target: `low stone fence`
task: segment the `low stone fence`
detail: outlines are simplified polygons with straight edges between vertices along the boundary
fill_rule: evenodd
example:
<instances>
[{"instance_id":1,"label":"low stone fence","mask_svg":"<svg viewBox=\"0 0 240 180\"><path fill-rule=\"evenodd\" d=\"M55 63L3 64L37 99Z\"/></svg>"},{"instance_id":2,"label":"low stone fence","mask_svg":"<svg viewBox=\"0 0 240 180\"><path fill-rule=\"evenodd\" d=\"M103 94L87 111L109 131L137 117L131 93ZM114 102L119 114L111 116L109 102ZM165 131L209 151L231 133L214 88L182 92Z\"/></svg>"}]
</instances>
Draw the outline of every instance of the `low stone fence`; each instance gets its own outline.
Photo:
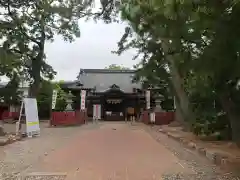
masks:
<instances>
[{"instance_id":1,"label":"low stone fence","mask_svg":"<svg viewBox=\"0 0 240 180\"><path fill-rule=\"evenodd\" d=\"M81 111L77 110L79 111L74 111L56 112L52 112L51 115L50 124L51 126L55 126L74 125L79 125L84 124L87 120L87 112L85 111Z\"/></svg>"},{"instance_id":2,"label":"low stone fence","mask_svg":"<svg viewBox=\"0 0 240 180\"><path fill-rule=\"evenodd\" d=\"M155 114L155 123L153 124L158 125L165 125L170 124L173 120L174 122L175 112L154 112ZM151 124L150 117L150 113L152 113L148 111L144 111L141 116L142 122L146 124Z\"/></svg>"}]
</instances>

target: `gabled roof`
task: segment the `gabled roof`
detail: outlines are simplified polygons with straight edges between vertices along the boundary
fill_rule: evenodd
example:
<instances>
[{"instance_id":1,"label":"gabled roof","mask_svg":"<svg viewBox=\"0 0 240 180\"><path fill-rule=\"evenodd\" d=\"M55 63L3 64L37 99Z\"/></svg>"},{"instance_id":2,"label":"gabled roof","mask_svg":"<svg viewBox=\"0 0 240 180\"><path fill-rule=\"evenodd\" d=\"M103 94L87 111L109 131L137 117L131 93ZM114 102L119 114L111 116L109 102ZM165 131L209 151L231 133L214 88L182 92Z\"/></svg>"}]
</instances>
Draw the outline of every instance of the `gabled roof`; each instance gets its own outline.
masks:
<instances>
[{"instance_id":1,"label":"gabled roof","mask_svg":"<svg viewBox=\"0 0 240 180\"><path fill-rule=\"evenodd\" d=\"M84 88L91 89L91 88L96 89L96 92L101 92L105 91L111 86L114 84L119 87L122 91L127 92L132 92L133 88L141 89L141 84L139 83L132 83L133 77L136 71L134 70L119 70L99 69L81 69L78 78L81 83L82 83Z\"/></svg>"},{"instance_id":2,"label":"gabled roof","mask_svg":"<svg viewBox=\"0 0 240 180\"><path fill-rule=\"evenodd\" d=\"M128 69L124 69L120 70L116 69L80 69L80 70L79 74L88 73L135 73L136 71L137 70Z\"/></svg>"},{"instance_id":3,"label":"gabled roof","mask_svg":"<svg viewBox=\"0 0 240 180\"><path fill-rule=\"evenodd\" d=\"M110 92L119 92L124 93L124 92L118 85L114 84L112 85L107 89L103 91L105 92L103 93Z\"/></svg>"},{"instance_id":4,"label":"gabled roof","mask_svg":"<svg viewBox=\"0 0 240 180\"><path fill-rule=\"evenodd\" d=\"M78 80L74 80L76 81L64 81L64 82L60 84L61 88L62 88L65 89L63 88L74 89L81 89L82 85L82 83Z\"/></svg>"}]
</instances>

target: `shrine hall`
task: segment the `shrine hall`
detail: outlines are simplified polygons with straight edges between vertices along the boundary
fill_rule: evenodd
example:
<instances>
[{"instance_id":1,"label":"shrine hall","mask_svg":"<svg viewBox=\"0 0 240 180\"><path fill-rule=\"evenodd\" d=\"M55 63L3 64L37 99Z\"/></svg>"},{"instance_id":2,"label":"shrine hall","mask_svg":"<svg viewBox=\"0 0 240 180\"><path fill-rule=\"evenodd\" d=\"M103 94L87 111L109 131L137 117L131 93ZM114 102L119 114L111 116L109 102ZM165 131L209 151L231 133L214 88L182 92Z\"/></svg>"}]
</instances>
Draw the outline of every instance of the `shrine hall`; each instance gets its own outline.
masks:
<instances>
[{"instance_id":1,"label":"shrine hall","mask_svg":"<svg viewBox=\"0 0 240 180\"><path fill-rule=\"evenodd\" d=\"M80 90L86 90L86 106L88 117L93 117L93 105L97 104L101 105L101 119L108 120L124 120L125 118L127 109L130 108L134 109L134 113L135 115L139 114L141 110L145 108L146 106L145 90L142 88L142 84L139 82L133 82L133 78L135 74L135 70L120 70L98 69L82 69L81 68L76 81L69 82L65 82L62 88L66 91L70 91L76 98L73 104L74 109L79 109L80 105ZM154 103L154 101L151 97L151 102Z\"/></svg>"}]
</instances>

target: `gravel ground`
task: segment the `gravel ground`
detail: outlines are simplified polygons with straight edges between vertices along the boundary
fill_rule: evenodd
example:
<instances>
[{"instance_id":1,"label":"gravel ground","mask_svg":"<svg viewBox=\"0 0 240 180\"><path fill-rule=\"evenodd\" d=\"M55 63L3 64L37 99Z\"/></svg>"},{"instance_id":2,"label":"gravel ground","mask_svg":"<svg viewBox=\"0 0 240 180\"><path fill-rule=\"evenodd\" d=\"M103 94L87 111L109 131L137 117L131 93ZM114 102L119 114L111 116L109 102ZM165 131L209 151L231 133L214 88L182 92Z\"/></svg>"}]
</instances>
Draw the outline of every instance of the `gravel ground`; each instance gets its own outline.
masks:
<instances>
[{"instance_id":1,"label":"gravel ground","mask_svg":"<svg viewBox=\"0 0 240 180\"><path fill-rule=\"evenodd\" d=\"M86 126L78 127L52 128L47 128L44 123L41 128L41 136L36 138L28 139L3 147L0 147L0 180L21 180L17 177L21 172L25 171L30 168L39 161L39 159L47 155L54 150L63 146L70 141L71 137L83 129L91 129L98 128L100 124L90 124ZM168 174L167 172L162 176L163 180L240 180L240 176L235 175L234 173L228 172L214 165L209 161L195 152L188 149L179 143L169 138L165 135L155 131L148 127L137 124L130 127L133 129L138 129L143 127L150 135L160 143L165 146L178 157L180 164L191 169L196 173L192 174ZM42 180L53 179L58 180L62 180L65 178L63 176L59 176L37 177L30 176L26 179L30 180L37 179Z\"/></svg>"},{"instance_id":2,"label":"gravel ground","mask_svg":"<svg viewBox=\"0 0 240 180\"><path fill-rule=\"evenodd\" d=\"M155 131L150 128L145 128L148 133L155 139L160 143L162 144L179 158L181 164L188 167L193 170L196 174L167 174L163 175L163 180L240 180L240 176L235 173L224 170L217 166L213 164L208 160L201 156L195 152L188 149L178 142L169 138L165 135L161 133Z\"/></svg>"},{"instance_id":3,"label":"gravel ground","mask_svg":"<svg viewBox=\"0 0 240 180\"><path fill-rule=\"evenodd\" d=\"M96 128L99 126L94 124L90 125L84 125L80 127L68 127L58 128L54 127L52 128L48 128L46 123L41 123L41 133L40 137L30 138L25 139L22 141L16 142L12 144L6 146L0 147L0 180L12 180L22 172L29 168L39 161L42 157L47 155L51 152L69 142L72 136L77 133L83 129L87 129Z\"/></svg>"}]
</instances>

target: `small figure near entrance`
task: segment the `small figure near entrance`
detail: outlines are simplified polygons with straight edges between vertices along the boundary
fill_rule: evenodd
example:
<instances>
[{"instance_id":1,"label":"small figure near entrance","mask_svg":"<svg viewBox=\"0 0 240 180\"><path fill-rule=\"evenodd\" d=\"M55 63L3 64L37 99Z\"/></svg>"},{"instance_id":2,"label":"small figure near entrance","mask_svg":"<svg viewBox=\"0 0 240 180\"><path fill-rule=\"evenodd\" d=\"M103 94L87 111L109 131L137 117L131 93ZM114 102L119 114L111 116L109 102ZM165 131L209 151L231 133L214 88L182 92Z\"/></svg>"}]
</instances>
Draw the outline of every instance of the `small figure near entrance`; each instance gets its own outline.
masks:
<instances>
[{"instance_id":1,"label":"small figure near entrance","mask_svg":"<svg viewBox=\"0 0 240 180\"><path fill-rule=\"evenodd\" d=\"M125 121L127 122L129 119L131 123L135 122L135 109L132 107L128 107L126 111L127 111L126 114Z\"/></svg>"}]
</instances>

